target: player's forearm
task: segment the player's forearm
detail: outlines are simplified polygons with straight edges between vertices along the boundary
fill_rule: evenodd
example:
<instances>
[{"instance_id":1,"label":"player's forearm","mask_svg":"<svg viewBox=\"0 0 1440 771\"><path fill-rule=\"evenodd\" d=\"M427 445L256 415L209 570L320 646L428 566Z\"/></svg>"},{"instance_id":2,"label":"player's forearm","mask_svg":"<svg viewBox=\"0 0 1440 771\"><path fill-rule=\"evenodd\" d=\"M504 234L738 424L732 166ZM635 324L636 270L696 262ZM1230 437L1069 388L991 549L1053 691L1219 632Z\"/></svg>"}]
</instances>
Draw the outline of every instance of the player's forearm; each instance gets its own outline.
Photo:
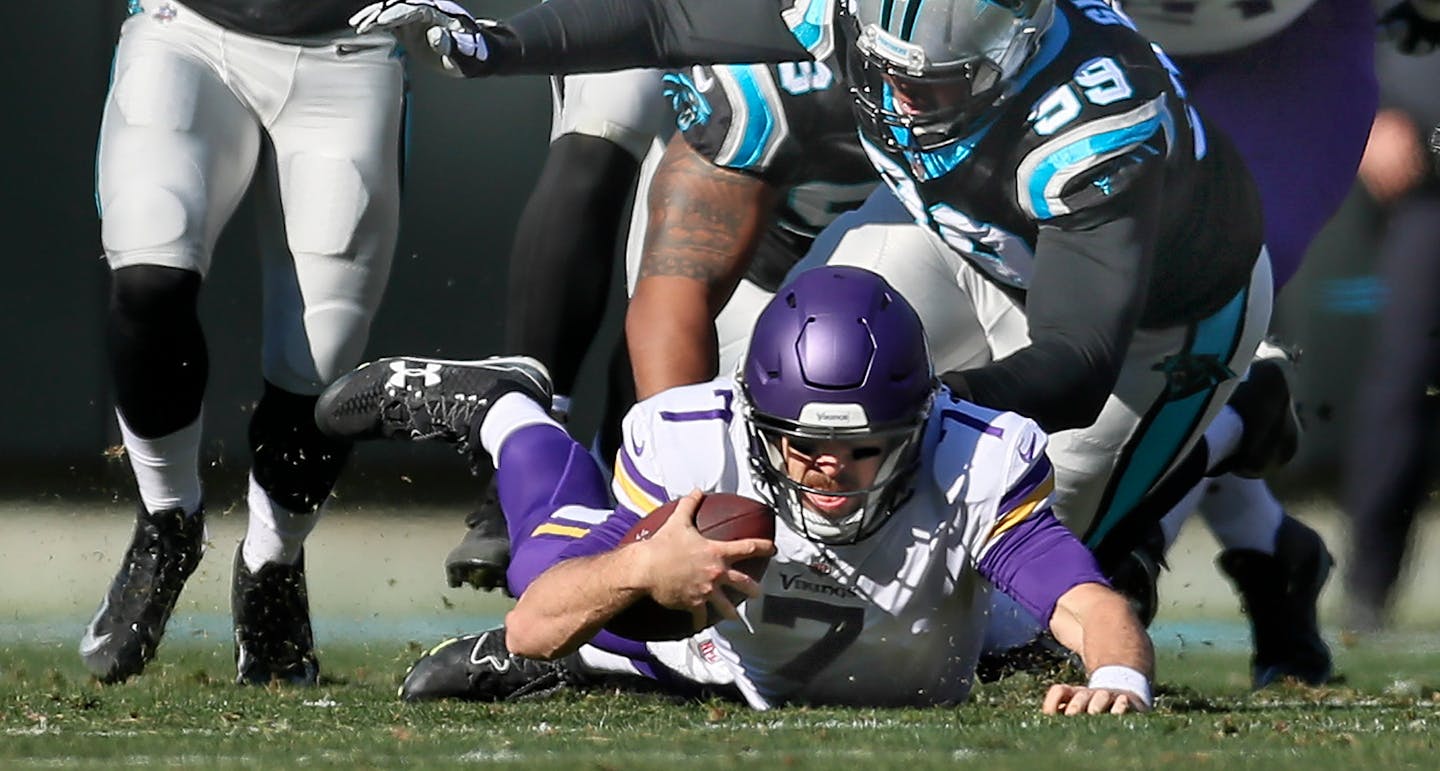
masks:
<instances>
[{"instance_id":1,"label":"player's forearm","mask_svg":"<svg viewBox=\"0 0 1440 771\"><path fill-rule=\"evenodd\" d=\"M639 567L624 548L588 557L578 557L558 563L542 574L528 586L506 618L506 644L511 652L531 658L550 660L572 653L595 636L605 624L620 611L648 593L641 585Z\"/></svg>"},{"instance_id":2,"label":"player's forearm","mask_svg":"<svg viewBox=\"0 0 1440 771\"><path fill-rule=\"evenodd\" d=\"M1051 631L1060 643L1080 654L1088 674L1104 666L1121 666L1140 672L1150 679L1154 677L1154 654L1150 639L1123 596L1102 584L1089 583L1076 586L1060 598L1051 621Z\"/></svg>"},{"instance_id":3,"label":"player's forearm","mask_svg":"<svg viewBox=\"0 0 1440 771\"><path fill-rule=\"evenodd\" d=\"M707 285L699 280L677 276L651 276L640 279L627 310L626 333L638 399L642 400L673 387L705 381L714 377L718 366L718 342L712 316L707 307Z\"/></svg>"},{"instance_id":4,"label":"player's forearm","mask_svg":"<svg viewBox=\"0 0 1440 771\"><path fill-rule=\"evenodd\" d=\"M697 64L736 62L783 62L809 58L784 25L778 0L552 0L515 15L483 33L489 52L485 67L487 74L556 74L609 71L639 67L681 67Z\"/></svg>"},{"instance_id":5,"label":"player's forearm","mask_svg":"<svg viewBox=\"0 0 1440 771\"><path fill-rule=\"evenodd\" d=\"M1037 239L1035 276L1025 301L1032 343L1000 361L973 370L944 374L943 379L962 397L986 407L1017 412L1038 422L1048 433L1092 425L1114 387L1146 301L1154 250L1154 211L1136 213L1072 232L1043 226Z\"/></svg>"},{"instance_id":6,"label":"player's forearm","mask_svg":"<svg viewBox=\"0 0 1440 771\"><path fill-rule=\"evenodd\" d=\"M1104 349L1102 345L1086 346L1064 338L1052 340L1037 340L1009 357L976 369L943 373L942 379L960 397L985 407L1019 413L1036 421L1048 432L1079 428L1091 425L1099 415L1118 376L1118 360L1108 356L1095 356L1091 351Z\"/></svg>"}]
</instances>

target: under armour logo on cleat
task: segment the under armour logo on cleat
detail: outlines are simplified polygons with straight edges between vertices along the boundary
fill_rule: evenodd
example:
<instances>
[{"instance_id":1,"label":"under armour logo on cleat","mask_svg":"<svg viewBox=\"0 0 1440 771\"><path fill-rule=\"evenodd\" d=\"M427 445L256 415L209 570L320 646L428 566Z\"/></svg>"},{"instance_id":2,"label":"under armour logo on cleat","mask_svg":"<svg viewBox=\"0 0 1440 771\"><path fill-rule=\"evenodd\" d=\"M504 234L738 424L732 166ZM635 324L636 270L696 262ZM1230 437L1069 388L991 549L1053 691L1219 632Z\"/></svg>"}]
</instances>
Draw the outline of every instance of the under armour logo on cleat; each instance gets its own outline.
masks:
<instances>
[{"instance_id":1,"label":"under armour logo on cleat","mask_svg":"<svg viewBox=\"0 0 1440 771\"><path fill-rule=\"evenodd\" d=\"M437 385L441 382L440 371L442 365L435 363L429 363L421 367L410 367L406 361L392 361L389 366L393 374L385 381L388 387L405 390L408 378L422 378L424 386L429 387Z\"/></svg>"}]
</instances>

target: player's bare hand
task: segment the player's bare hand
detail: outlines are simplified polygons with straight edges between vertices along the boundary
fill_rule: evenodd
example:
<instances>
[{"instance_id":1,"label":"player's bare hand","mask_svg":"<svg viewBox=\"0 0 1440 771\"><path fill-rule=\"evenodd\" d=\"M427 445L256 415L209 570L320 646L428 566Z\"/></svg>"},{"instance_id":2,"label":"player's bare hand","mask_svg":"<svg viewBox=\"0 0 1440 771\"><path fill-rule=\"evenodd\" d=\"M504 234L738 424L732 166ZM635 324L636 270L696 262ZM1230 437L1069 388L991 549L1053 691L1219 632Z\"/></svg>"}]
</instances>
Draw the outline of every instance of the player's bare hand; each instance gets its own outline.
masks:
<instances>
[{"instance_id":1,"label":"player's bare hand","mask_svg":"<svg viewBox=\"0 0 1440 771\"><path fill-rule=\"evenodd\" d=\"M1129 691L1062 684L1053 684L1047 692L1042 708L1043 714L1072 716L1087 714L1123 714L1131 712L1147 712L1149 708L1140 696Z\"/></svg>"},{"instance_id":2,"label":"player's bare hand","mask_svg":"<svg viewBox=\"0 0 1440 771\"><path fill-rule=\"evenodd\" d=\"M742 571L731 568L734 563L751 558L773 556L775 549L772 541L757 538L732 541L716 541L708 539L697 530L694 523L695 515L704 494L695 491L682 498L667 521L647 540L635 545L639 556L644 562L643 571L645 587L657 603L669 608L692 611L703 620L708 602L724 617L738 619L738 611L722 589L731 587L748 597L759 596L760 586Z\"/></svg>"},{"instance_id":3,"label":"player's bare hand","mask_svg":"<svg viewBox=\"0 0 1440 771\"><path fill-rule=\"evenodd\" d=\"M1382 109L1375 117L1367 144L1357 171L1358 179L1377 203L1386 204L1406 194L1420 184L1429 167L1418 126L1402 110Z\"/></svg>"}]
</instances>

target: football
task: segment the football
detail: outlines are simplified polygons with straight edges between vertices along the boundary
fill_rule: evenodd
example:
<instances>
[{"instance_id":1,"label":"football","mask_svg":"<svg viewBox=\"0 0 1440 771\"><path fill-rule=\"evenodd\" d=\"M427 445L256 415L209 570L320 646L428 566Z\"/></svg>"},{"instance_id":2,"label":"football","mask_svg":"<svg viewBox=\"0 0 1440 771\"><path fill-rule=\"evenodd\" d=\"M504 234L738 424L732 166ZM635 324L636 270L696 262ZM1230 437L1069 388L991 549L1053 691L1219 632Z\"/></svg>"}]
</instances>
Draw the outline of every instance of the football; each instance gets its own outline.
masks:
<instances>
[{"instance_id":1,"label":"football","mask_svg":"<svg viewBox=\"0 0 1440 771\"><path fill-rule=\"evenodd\" d=\"M773 539L775 535L775 514L766 504L742 496L724 493L710 493L704 497L695 515L695 524L698 531L711 540L731 541L749 538ZM623 610L606 624L605 630L629 639L643 641L678 640L697 632L690 613L666 608L649 597L645 597ZM627 532L617 549L649 538L673 514L679 499L668 502L651 512ZM757 580L761 578L768 563L768 558L754 558L735 563L734 567ZM727 596L737 604L746 598L736 590L726 588ZM717 622L720 618L712 607L706 623L707 627Z\"/></svg>"}]
</instances>

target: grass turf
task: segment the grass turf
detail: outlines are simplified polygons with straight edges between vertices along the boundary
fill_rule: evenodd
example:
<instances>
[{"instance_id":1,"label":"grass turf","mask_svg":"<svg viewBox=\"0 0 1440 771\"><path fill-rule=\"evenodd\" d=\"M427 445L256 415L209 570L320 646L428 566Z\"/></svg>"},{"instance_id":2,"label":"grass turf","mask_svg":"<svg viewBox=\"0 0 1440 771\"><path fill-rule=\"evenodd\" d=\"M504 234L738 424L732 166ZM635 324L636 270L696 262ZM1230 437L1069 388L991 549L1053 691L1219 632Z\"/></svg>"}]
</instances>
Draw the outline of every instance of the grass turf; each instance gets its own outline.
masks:
<instances>
[{"instance_id":1,"label":"grass turf","mask_svg":"<svg viewBox=\"0 0 1440 771\"><path fill-rule=\"evenodd\" d=\"M107 688L87 679L70 644L8 644L0 661L0 767L286 767L305 766L441 768L481 765L582 768L836 767L940 767L982 763L989 768L1152 768L1182 764L1220 768L1433 767L1440 739L1440 654L1396 646L1357 647L1336 653L1343 682L1325 689L1281 688L1254 695L1247 692L1243 653L1202 650L1162 651L1159 708L1151 715L1050 718L1037 713L1046 681L1023 674L978 689L970 703L955 709L903 710L788 708L762 714L724 702L679 702L657 696L587 693L517 704L402 704L395 699L395 685L419 646L384 643L321 650L327 678L318 689L242 688L230 684L230 651L216 645L168 644L143 678Z\"/></svg>"}]
</instances>

